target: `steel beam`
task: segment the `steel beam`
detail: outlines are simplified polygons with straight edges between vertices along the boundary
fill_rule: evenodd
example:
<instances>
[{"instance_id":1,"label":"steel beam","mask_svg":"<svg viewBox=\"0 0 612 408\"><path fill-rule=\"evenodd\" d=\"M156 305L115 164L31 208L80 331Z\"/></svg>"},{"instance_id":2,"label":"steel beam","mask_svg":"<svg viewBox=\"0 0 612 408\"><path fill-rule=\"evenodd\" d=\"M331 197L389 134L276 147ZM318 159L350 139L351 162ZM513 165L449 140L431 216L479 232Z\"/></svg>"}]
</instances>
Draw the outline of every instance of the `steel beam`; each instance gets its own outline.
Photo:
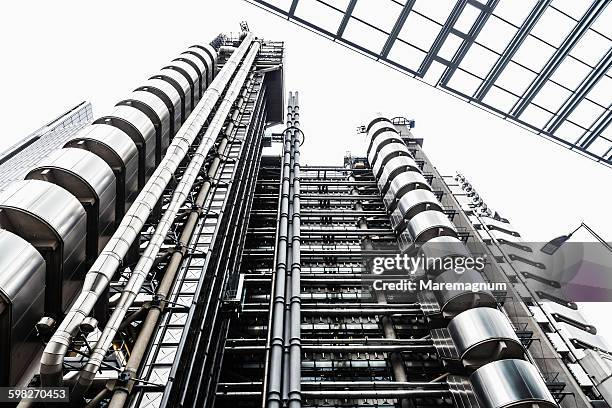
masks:
<instances>
[{"instance_id":1,"label":"steel beam","mask_svg":"<svg viewBox=\"0 0 612 408\"><path fill-rule=\"evenodd\" d=\"M335 38L337 39L342 38L343 34L350 19L357 2L357 0L351 0L348 6L341 22L337 30Z\"/></svg>"},{"instance_id":2,"label":"steel beam","mask_svg":"<svg viewBox=\"0 0 612 408\"><path fill-rule=\"evenodd\" d=\"M381 52L381 58L386 59L404 25L416 1L417 0L407 0L400 13L396 21L392 30L387 38L385 43Z\"/></svg>"},{"instance_id":3,"label":"steel beam","mask_svg":"<svg viewBox=\"0 0 612 408\"><path fill-rule=\"evenodd\" d=\"M295 15L295 13L299 0L293 0L288 13L290 17L294 15Z\"/></svg>"},{"instance_id":4,"label":"steel beam","mask_svg":"<svg viewBox=\"0 0 612 408\"><path fill-rule=\"evenodd\" d=\"M438 34L425 58L422 62L417 72L418 76L424 77L435 58L446 40L452 29L465 7L468 1L466 0L458 0L441 30Z\"/></svg>"},{"instance_id":5,"label":"steel beam","mask_svg":"<svg viewBox=\"0 0 612 408\"><path fill-rule=\"evenodd\" d=\"M453 74L454 74L469 50L475 41L480 32L492 14L494 9L500 0L488 0L486 6L482 6L480 13L476 20L470 29L466 37L453 57L451 62L451 66L447 67L440 80L441 85L447 85Z\"/></svg>"},{"instance_id":6,"label":"steel beam","mask_svg":"<svg viewBox=\"0 0 612 408\"><path fill-rule=\"evenodd\" d=\"M603 119L594 127L590 135L580 144L580 148L584 149L588 149L588 148L602 133L612 122L612 110L609 110L605 115ZM608 158L602 158L605 160L611 160Z\"/></svg>"},{"instance_id":7,"label":"steel beam","mask_svg":"<svg viewBox=\"0 0 612 408\"><path fill-rule=\"evenodd\" d=\"M515 34L503 52L485 78L475 93L474 98L480 101L484 98L501 74L506 67L510 62L533 28L539 20L553 0L539 0L519 29Z\"/></svg>"},{"instance_id":8,"label":"steel beam","mask_svg":"<svg viewBox=\"0 0 612 408\"><path fill-rule=\"evenodd\" d=\"M578 87L569 99L568 99L548 126L546 130L551 133L554 133L571 114L579 104L583 101L586 96L606 74L612 66L612 48L610 48L603 58L598 63L595 68L591 71Z\"/></svg>"}]
</instances>

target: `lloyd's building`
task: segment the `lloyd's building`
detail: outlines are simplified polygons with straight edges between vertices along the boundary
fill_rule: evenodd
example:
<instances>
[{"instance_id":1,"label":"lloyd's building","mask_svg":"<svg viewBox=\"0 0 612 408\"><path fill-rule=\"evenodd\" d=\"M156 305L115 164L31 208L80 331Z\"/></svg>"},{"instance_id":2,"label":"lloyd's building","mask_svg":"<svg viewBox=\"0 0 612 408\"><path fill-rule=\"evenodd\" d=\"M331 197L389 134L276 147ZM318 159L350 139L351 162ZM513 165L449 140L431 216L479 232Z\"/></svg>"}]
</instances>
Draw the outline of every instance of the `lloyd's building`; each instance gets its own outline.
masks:
<instances>
[{"instance_id":1,"label":"lloyd's building","mask_svg":"<svg viewBox=\"0 0 612 408\"><path fill-rule=\"evenodd\" d=\"M300 109L299 92L284 92L284 43L258 37L245 26L239 36L221 35L208 43L190 46L152 76L135 85L107 116L95 117L88 103L78 106L51 122L0 157L0 386L66 387L72 407L481 407L607 407L612 401L610 349L548 272L541 249L525 241L508 221L489 209L464 175L441 175L423 151L424 139L412 133L412 120L381 115L363 118L361 133L367 155L346 155L342 165L302 165L301 144L311 142L299 123L315 119ZM404 277L394 271L386 278L433 282L439 290L402 291L381 290L372 284L372 258L398 255L482 260L480 266L426 267ZM22 400L21 407L50 404Z\"/></svg>"}]
</instances>

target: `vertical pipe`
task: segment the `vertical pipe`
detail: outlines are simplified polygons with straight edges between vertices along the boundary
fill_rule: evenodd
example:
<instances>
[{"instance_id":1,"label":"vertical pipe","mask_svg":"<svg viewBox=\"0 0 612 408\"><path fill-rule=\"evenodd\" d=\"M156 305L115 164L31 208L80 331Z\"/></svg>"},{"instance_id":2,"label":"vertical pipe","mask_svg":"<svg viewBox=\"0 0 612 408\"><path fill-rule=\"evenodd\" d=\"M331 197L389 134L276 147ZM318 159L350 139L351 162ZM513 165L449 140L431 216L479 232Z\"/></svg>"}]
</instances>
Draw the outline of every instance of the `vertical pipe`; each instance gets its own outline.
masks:
<instances>
[{"instance_id":1,"label":"vertical pipe","mask_svg":"<svg viewBox=\"0 0 612 408\"><path fill-rule=\"evenodd\" d=\"M272 337L267 364L268 369L265 406L272 408L280 407L285 401L292 408L301 408L301 336L300 293L301 289L300 278L301 269L300 248L300 180L299 149L300 143L299 118L297 93L290 93L287 116L287 128L284 133L283 146L284 146L280 220L276 258L277 264L274 280L274 294L271 324Z\"/></svg>"},{"instance_id":2,"label":"vertical pipe","mask_svg":"<svg viewBox=\"0 0 612 408\"><path fill-rule=\"evenodd\" d=\"M290 163L289 167L290 171L289 180L289 212L288 223L287 258L287 273L285 279L285 295L284 328L283 370L282 389L282 397L284 404L288 400L289 388L289 376L290 372L289 349L291 333L290 299L292 294L292 283L291 279L293 256L292 250L293 242L293 209L294 187L294 160L293 131L286 131L285 136L290 142ZM293 97L291 91L289 94L289 102L286 127L289 129L293 126L293 117L291 109L292 101Z\"/></svg>"},{"instance_id":3,"label":"vertical pipe","mask_svg":"<svg viewBox=\"0 0 612 408\"><path fill-rule=\"evenodd\" d=\"M303 135L299 129L299 103L298 92L294 92L293 101L293 127L299 130L292 130L292 140L294 152L293 165L293 176L292 245L291 280L290 314L291 324L289 347L289 364L290 368L289 379L288 408L301 408L301 402L301 281L301 239L300 235L301 229L300 206L300 145L303 140Z\"/></svg>"},{"instance_id":4,"label":"vertical pipe","mask_svg":"<svg viewBox=\"0 0 612 408\"><path fill-rule=\"evenodd\" d=\"M158 305L153 305L149 310L137 338L124 371L129 374L130 378L126 386L118 386L114 389L112 398L109 404L110 408L122 408L125 404L134 384L134 380L152 337L157 327L157 323L165 305L165 301L170 293L177 272L186 253L189 242L203 209L204 204L212 186L212 181L215 177L221 165L221 156L226 148L234 126L231 120L217 149L218 154L213 160L207 173L207 178L196 197L192 212L189 215L179 239L178 249L173 253L156 293L157 297L160 301ZM229 100L227 94L222 104L227 110L236 101L237 106L230 118L235 119L242 104L238 94L247 78L247 74L254 61L257 50L252 51L252 55L245 62L246 70L242 69L228 89Z\"/></svg>"},{"instance_id":5,"label":"vertical pipe","mask_svg":"<svg viewBox=\"0 0 612 408\"><path fill-rule=\"evenodd\" d=\"M287 270L287 253L290 181L291 147L291 140L285 136L283 143L283 164L281 186L281 197L278 234L276 248L276 260L274 286L272 290L271 318L269 327L270 335L270 350L267 365L267 386L265 398L267 408L282 408L282 371L284 340L285 291Z\"/></svg>"},{"instance_id":6,"label":"vertical pipe","mask_svg":"<svg viewBox=\"0 0 612 408\"><path fill-rule=\"evenodd\" d=\"M100 295L106 288L119 267L129 248L135 240L152 210L202 127L205 123L223 91L229 83L242 58L246 53L254 37L249 33L244 39L237 52L227 61L223 69L207 90L192 113L175 136L162 161L145 185L117 228L111 239L86 275L81 292L44 349L40 364L40 377L42 386L60 386L63 382L63 359L83 320L90 314Z\"/></svg>"},{"instance_id":7,"label":"vertical pipe","mask_svg":"<svg viewBox=\"0 0 612 408\"><path fill-rule=\"evenodd\" d=\"M90 353L89 360L81 372L74 388L75 397L80 397L89 387L93 381L106 354L114 339L120 324L123 320L145 281L179 211L185 202L202 167L208 154L228 117L230 117L232 107L238 97L259 49L259 43L255 42L235 76L229 88L224 96L199 145L175 190L169 203L146 247L123 290L120 299L98 341Z\"/></svg>"}]
</instances>

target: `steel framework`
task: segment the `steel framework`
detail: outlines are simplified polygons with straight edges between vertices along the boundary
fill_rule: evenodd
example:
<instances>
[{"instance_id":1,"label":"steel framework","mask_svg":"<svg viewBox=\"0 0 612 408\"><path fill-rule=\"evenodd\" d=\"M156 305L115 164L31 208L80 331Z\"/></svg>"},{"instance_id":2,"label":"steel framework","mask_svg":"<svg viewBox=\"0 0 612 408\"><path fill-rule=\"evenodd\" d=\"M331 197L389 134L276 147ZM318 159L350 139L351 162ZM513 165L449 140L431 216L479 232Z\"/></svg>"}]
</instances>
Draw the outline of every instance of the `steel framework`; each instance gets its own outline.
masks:
<instances>
[{"instance_id":1,"label":"steel framework","mask_svg":"<svg viewBox=\"0 0 612 408\"><path fill-rule=\"evenodd\" d=\"M343 166L301 165L300 147L308 139L300 127L301 116L298 93L289 93L286 110L283 106L283 43L259 39L244 26L238 38L219 36L212 43L193 47L206 62L190 74L187 62L177 59L183 78L163 68L165 80L153 81L161 98L128 110L122 102L112 118L140 127L151 149L139 138L132 139L112 124L90 123L54 152L55 161L42 162L22 180L10 183L0 197L0 385L67 386L72 406L125 408L130 407L382 407L415 408L446 407L480 408L526 406L575 408L604 407L612 399L611 350L557 287L530 247L508 221L492 213L464 176L441 176L422 149L423 140L411 134L412 120L373 117L361 127L367 135L368 157L345 156ZM503 283L497 290L387 291L376 287L372 257L428 254L437 250L453 259L479 255L485 258L481 270L424 266L414 274L399 270L393 277L444 283L463 276L475 283ZM133 154L109 155L110 146L120 152L122 134ZM171 117L183 117L173 135L164 132ZM281 121L287 112L282 133L270 133L265 128ZM148 111L154 121L140 121ZM21 408L34 405L22 399ZM149 104L159 109L154 117Z\"/></svg>"},{"instance_id":2,"label":"steel framework","mask_svg":"<svg viewBox=\"0 0 612 408\"><path fill-rule=\"evenodd\" d=\"M544 0L518 2L494 0L480 1L474 0L441 1L413 0L246 0L327 38L499 116L607 166L612 165L612 133L608 128L612 118L612 79L609 73L612 62L612 10L608 8L609 0L595 0L591 3Z\"/></svg>"}]
</instances>

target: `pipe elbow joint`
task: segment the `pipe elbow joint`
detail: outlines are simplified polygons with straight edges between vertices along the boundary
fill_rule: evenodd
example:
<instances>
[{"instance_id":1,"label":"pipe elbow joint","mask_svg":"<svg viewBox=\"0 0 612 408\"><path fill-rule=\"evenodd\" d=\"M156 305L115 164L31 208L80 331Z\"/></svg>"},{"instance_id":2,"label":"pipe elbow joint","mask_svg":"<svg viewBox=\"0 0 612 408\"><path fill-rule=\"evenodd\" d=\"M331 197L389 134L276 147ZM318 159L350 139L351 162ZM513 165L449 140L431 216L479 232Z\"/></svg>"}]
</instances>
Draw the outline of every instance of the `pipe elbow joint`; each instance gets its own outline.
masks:
<instances>
[{"instance_id":1,"label":"pipe elbow joint","mask_svg":"<svg viewBox=\"0 0 612 408\"><path fill-rule=\"evenodd\" d=\"M68 350L68 345L63 343L51 340L52 341L48 343L41 357L40 371L41 385L48 387L58 387L63 385L63 359Z\"/></svg>"}]
</instances>

